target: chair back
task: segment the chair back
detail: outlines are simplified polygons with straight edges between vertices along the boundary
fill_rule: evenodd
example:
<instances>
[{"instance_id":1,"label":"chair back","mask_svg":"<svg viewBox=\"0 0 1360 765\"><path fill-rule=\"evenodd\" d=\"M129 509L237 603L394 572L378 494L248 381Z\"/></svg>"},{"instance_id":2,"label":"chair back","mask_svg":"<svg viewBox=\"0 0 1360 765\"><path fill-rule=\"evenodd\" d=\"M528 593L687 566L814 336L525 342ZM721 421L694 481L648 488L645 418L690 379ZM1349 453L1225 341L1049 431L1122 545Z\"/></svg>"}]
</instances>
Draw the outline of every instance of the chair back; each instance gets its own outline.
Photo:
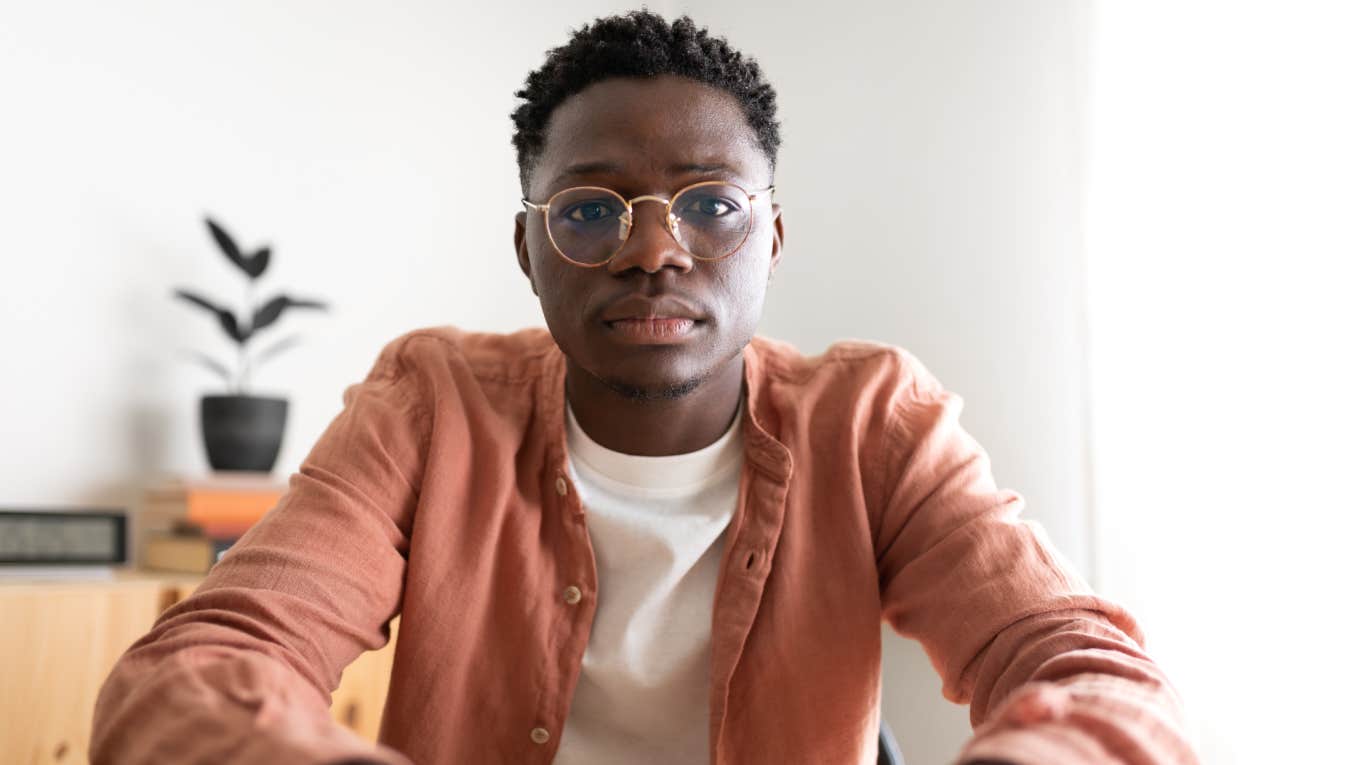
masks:
<instances>
[{"instance_id":1,"label":"chair back","mask_svg":"<svg viewBox=\"0 0 1360 765\"><path fill-rule=\"evenodd\" d=\"M885 721L881 721L878 739L878 750L877 765L906 765L900 749L889 727Z\"/></svg>"}]
</instances>

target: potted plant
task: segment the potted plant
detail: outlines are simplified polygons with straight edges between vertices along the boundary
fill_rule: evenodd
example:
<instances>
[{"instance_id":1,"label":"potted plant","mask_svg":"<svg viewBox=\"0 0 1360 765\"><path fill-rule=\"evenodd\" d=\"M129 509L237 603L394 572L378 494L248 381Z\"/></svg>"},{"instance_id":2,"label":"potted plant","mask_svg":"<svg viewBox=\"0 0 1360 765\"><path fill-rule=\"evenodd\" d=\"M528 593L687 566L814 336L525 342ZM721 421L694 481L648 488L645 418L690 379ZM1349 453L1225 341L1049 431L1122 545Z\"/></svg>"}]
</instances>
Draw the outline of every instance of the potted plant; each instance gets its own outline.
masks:
<instances>
[{"instance_id":1,"label":"potted plant","mask_svg":"<svg viewBox=\"0 0 1360 765\"><path fill-rule=\"evenodd\" d=\"M247 255L220 225L210 218L205 218L208 229L221 252L247 277L245 313L239 319L235 312L188 290L176 288L174 295L213 314L221 328L238 347L238 361L235 372L206 354L190 352L195 359L226 382L230 391L223 395L203 395L200 404L200 424L209 462L213 469L270 472L277 458L287 418L288 401L282 398L249 395L248 385L251 372L265 361L297 343L297 335L282 339L252 357L249 346L261 331L272 325L290 308L327 309L320 301L297 299L285 294L278 295L260 304L254 302L255 281L267 270L272 250L267 245Z\"/></svg>"}]
</instances>

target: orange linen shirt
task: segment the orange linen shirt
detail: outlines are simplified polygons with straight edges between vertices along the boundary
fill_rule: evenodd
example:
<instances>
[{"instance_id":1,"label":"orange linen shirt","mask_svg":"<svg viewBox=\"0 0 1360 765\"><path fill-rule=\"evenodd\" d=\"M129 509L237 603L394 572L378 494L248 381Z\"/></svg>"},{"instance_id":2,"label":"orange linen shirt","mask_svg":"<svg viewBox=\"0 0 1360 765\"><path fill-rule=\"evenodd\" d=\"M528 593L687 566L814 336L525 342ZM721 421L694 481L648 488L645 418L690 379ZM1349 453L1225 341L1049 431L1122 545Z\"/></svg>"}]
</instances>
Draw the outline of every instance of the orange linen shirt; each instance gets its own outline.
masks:
<instances>
[{"instance_id":1,"label":"orange linen shirt","mask_svg":"<svg viewBox=\"0 0 1360 765\"><path fill-rule=\"evenodd\" d=\"M415 330L387 344L364 381L346 387L343 408L310 451L280 502L232 548L191 597L169 609L116 664L97 701L91 749L95 763L551 763L569 710L597 604L597 581L585 510L568 476L564 405L565 357L543 328L502 335L440 327ZM958 424L961 402L902 349L867 342L845 341L812 358L783 343L757 336L744 350L744 462L713 604L708 735L712 764L872 764L879 721L881 622L923 644L951 702L970 702L975 733L960 758L996 757L1024 765L1193 762L1174 689L1144 651L1139 628L1125 610L1095 595L1049 546L1040 527L1020 519L1021 497L995 487L986 455ZM388 621L401 614L401 630L377 748L332 722L326 708L345 665L389 640Z\"/></svg>"}]
</instances>

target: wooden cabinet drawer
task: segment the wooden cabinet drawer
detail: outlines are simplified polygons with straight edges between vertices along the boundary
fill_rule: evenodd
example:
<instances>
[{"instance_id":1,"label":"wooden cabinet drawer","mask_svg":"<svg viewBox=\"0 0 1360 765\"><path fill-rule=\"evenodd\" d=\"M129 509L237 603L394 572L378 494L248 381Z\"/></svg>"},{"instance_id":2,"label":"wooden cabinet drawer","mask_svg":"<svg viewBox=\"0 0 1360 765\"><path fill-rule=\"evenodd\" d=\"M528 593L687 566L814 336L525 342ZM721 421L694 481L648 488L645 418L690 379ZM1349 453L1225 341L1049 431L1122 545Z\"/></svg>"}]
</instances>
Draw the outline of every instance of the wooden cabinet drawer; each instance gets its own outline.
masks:
<instances>
[{"instance_id":1,"label":"wooden cabinet drawer","mask_svg":"<svg viewBox=\"0 0 1360 765\"><path fill-rule=\"evenodd\" d=\"M161 611L191 593L198 580L185 577L127 574L112 582L50 583L0 582L0 739L4 744L3 762L27 765L88 762L88 747L94 703L99 690L114 663L131 644L147 632ZM391 641L381 650L364 654L345 671L340 685L332 697L332 713L335 719L371 741L376 739L390 674L397 627L394 620Z\"/></svg>"}]
</instances>

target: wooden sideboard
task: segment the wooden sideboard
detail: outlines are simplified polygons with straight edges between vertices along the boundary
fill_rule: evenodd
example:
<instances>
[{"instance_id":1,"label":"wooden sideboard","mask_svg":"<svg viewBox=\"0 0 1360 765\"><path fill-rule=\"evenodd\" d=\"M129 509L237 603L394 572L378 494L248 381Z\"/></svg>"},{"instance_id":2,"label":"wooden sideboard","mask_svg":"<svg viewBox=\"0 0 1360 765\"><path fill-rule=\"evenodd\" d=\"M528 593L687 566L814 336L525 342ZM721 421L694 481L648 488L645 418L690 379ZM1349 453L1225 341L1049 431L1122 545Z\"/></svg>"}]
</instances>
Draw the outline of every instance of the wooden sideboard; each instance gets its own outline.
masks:
<instances>
[{"instance_id":1,"label":"wooden sideboard","mask_svg":"<svg viewBox=\"0 0 1360 765\"><path fill-rule=\"evenodd\" d=\"M200 581L198 577L125 571L111 581L33 582L0 580L0 737L5 765L43 765L87 762L93 708L99 689L117 659L137 639L146 633L163 610L190 594ZM398 626L394 620L391 640L382 650L366 653L345 670L340 686L331 698L334 719L371 741L376 739L390 674Z\"/></svg>"}]
</instances>

